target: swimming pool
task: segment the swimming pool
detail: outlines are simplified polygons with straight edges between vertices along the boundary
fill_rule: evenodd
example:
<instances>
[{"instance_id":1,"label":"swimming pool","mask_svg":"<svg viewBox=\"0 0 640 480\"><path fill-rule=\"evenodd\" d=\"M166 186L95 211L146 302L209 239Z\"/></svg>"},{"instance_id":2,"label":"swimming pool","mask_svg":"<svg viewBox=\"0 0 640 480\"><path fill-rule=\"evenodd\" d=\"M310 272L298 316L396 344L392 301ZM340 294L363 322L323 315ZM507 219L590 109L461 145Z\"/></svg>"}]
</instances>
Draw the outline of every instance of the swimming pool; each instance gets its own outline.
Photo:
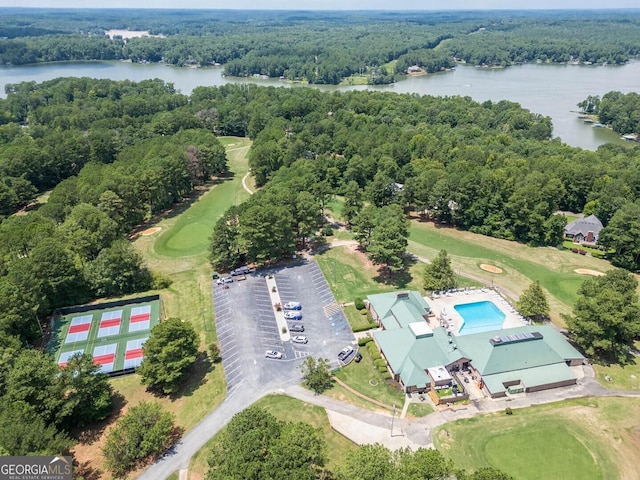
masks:
<instances>
[{"instance_id":1,"label":"swimming pool","mask_svg":"<svg viewBox=\"0 0 640 480\"><path fill-rule=\"evenodd\" d=\"M459 330L458 334L463 335L501 329L506 315L491 301L481 301L479 302L455 305L454 308L458 314L462 317L463 323Z\"/></svg>"}]
</instances>

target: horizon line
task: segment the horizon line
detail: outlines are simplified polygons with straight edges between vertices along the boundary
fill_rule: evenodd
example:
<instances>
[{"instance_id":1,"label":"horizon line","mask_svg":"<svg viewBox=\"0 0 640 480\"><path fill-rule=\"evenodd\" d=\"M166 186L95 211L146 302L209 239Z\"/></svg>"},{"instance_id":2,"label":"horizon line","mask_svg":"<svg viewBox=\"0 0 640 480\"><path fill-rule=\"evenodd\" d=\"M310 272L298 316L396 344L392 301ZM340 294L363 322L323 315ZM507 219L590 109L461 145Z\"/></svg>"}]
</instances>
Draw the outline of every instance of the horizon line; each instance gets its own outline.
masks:
<instances>
[{"instance_id":1,"label":"horizon line","mask_svg":"<svg viewBox=\"0 0 640 480\"><path fill-rule=\"evenodd\" d=\"M618 7L596 8L568 7L548 8L534 8L530 7L524 8L442 8L405 9L373 8L358 8L340 9L332 8L328 9L318 8L238 8L192 7L187 6L178 8L164 7L137 7L133 6L97 7L49 6L17 6L13 5L7 6L0 5L0 10L6 9L23 10L71 10L75 11L88 10L136 10L179 11L189 10L212 11L262 11L297 12L400 12L412 13L431 12L501 12L540 12L551 11L556 12L561 11L582 12L625 11L640 11L640 7Z\"/></svg>"}]
</instances>

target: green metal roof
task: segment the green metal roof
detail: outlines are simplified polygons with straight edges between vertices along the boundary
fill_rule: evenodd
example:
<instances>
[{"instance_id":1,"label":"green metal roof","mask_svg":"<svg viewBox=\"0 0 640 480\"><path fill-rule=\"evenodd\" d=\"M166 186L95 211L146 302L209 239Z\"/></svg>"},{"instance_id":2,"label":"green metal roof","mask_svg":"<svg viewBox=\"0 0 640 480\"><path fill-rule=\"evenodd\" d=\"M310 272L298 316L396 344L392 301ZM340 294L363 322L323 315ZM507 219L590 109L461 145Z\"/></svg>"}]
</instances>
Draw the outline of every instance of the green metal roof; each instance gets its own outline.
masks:
<instances>
[{"instance_id":1,"label":"green metal roof","mask_svg":"<svg viewBox=\"0 0 640 480\"><path fill-rule=\"evenodd\" d=\"M430 308L418 292L412 291L399 299L397 293L370 295L368 299L380 318L385 329L373 334L392 370L399 375L406 386L422 386L430 383L426 370L433 367L445 366L462 359L468 359L481 376L492 393L505 391L504 382L520 381L528 388L569 380L575 378L565 361L585 358L570 345L558 331L548 326L527 326L451 337L443 327L433 329L433 335L416 338L408 324L426 320L421 316ZM493 345L490 340L494 337L514 335L539 331L543 338L529 336L519 340Z\"/></svg>"},{"instance_id":2,"label":"green metal roof","mask_svg":"<svg viewBox=\"0 0 640 480\"><path fill-rule=\"evenodd\" d=\"M570 380L575 380L576 378L572 371L563 363L556 363L558 364L548 365L490 375L483 375L482 378L489 391L493 394L506 391L504 383L509 382L520 381L526 388L530 388Z\"/></svg>"},{"instance_id":3,"label":"green metal roof","mask_svg":"<svg viewBox=\"0 0 640 480\"><path fill-rule=\"evenodd\" d=\"M565 360L576 358L583 358L559 333L550 327L534 326L525 326L515 328L484 332L456 337L459 347L472 358L474 367L483 375L487 375L560 363L564 364ZM493 346L490 340L497 335L509 335L536 331L542 334L542 338ZM567 353L571 356L562 355Z\"/></svg>"},{"instance_id":4,"label":"green metal roof","mask_svg":"<svg viewBox=\"0 0 640 480\"><path fill-rule=\"evenodd\" d=\"M392 292L372 295L368 296L369 302L377 314L385 329L391 329L404 328L410 323L418 321L424 321L424 316L430 309L429 305L417 291L409 291L405 292Z\"/></svg>"}]
</instances>

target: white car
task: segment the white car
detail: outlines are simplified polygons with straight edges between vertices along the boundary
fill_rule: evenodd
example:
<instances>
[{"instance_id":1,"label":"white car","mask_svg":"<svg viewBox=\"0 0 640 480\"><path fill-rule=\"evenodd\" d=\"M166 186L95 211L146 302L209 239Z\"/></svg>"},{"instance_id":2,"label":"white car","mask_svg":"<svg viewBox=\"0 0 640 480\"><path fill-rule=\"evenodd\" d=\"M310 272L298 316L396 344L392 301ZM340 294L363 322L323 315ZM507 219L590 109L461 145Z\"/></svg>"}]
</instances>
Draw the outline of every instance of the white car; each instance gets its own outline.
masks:
<instances>
[{"instance_id":1,"label":"white car","mask_svg":"<svg viewBox=\"0 0 640 480\"><path fill-rule=\"evenodd\" d=\"M338 357L339 360L344 360L349 357L354 350L351 346L348 346L339 352Z\"/></svg>"},{"instance_id":2,"label":"white car","mask_svg":"<svg viewBox=\"0 0 640 480\"><path fill-rule=\"evenodd\" d=\"M283 305L283 309L286 310L301 310L302 306L301 306L300 302L288 302Z\"/></svg>"},{"instance_id":3,"label":"white car","mask_svg":"<svg viewBox=\"0 0 640 480\"><path fill-rule=\"evenodd\" d=\"M295 343L306 344L308 343L308 339L306 336L302 336L298 335L300 336L295 336L290 340Z\"/></svg>"},{"instance_id":4,"label":"white car","mask_svg":"<svg viewBox=\"0 0 640 480\"><path fill-rule=\"evenodd\" d=\"M286 311L284 314L284 318L288 320L302 320L302 315L300 312L296 311Z\"/></svg>"},{"instance_id":5,"label":"white car","mask_svg":"<svg viewBox=\"0 0 640 480\"><path fill-rule=\"evenodd\" d=\"M266 358L277 359L282 359L283 354L281 352L273 350L268 350L265 352L265 356Z\"/></svg>"}]
</instances>

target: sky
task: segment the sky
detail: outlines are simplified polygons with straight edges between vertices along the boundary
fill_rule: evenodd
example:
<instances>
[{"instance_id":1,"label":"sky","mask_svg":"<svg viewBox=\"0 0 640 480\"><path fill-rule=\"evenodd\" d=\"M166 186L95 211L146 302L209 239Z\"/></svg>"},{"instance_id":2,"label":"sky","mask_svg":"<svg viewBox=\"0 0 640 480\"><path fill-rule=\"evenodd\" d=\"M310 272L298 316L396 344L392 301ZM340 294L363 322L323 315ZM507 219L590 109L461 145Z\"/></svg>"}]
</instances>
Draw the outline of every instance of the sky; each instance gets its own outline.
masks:
<instances>
[{"instance_id":1,"label":"sky","mask_svg":"<svg viewBox=\"0 0 640 480\"><path fill-rule=\"evenodd\" d=\"M72 0L0 0L0 7L35 7L58 8L163 8L178 9L191 8L214 9L268 9L291 10L443 10L530 9L591 9L640 8L640 2L636 0L549 0L386 0L223 0Z\"/></svg>"}]
</instances>

